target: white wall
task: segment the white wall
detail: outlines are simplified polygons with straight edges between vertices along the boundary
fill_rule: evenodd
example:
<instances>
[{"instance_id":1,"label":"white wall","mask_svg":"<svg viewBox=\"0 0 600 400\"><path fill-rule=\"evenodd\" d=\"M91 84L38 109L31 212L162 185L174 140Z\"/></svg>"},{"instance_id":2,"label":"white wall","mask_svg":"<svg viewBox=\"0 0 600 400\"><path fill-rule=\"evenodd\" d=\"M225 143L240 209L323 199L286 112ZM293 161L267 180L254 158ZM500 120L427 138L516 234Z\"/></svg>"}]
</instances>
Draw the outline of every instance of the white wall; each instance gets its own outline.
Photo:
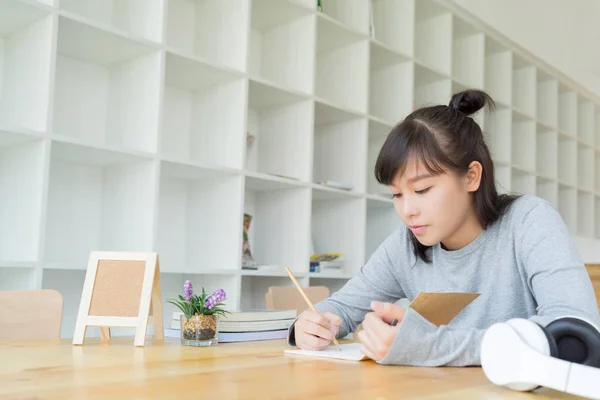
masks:
<instances>
[{"instance_id":1,"label":"white wall","mask_svg":"<svg viewBox=\"0 0 600 400\"><path fill-rule=\"evenodd\" d=\"M527 50L600 96L600 53L597 49L600 37L600 1L596 0L451 0L462 7Z\"/></svg>"}]
</instances>

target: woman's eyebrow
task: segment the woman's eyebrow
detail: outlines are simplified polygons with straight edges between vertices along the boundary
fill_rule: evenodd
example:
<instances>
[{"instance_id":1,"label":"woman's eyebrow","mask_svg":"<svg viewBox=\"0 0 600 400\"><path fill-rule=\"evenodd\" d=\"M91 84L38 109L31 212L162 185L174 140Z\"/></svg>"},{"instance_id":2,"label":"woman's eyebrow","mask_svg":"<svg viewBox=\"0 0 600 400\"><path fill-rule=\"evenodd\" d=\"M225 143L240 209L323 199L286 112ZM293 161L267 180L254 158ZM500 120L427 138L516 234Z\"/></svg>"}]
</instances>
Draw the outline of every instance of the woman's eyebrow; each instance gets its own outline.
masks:
<instances>
[{"instance_id":1,"label":"woman's eyebrow","mask_svg":"<svg viewBox=\"0 0 600 400\"><path fill-rule=\"evenodd\" d=\"M420 180L432 177L432 175L428 174L421 174L408 179L408 182L413 183Z\"/></svg>"}]
</instances>

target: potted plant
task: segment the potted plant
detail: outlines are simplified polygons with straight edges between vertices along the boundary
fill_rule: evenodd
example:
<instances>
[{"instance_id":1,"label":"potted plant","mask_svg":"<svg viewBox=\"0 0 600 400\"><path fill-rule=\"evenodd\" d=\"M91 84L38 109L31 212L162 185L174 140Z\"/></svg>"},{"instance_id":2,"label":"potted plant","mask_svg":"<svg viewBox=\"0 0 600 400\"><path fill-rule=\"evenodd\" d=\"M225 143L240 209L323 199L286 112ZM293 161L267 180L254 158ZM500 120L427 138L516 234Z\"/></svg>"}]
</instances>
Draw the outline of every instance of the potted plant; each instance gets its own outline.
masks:
<instances>
[{"instance_id":1,"label":"potted plant","mask_svg":"<svg viewBox=\"0 0 600 400\"><path fill-rule=\"evenodd\" d=\"M223 309L226 292L222 289L218 289L209 296L203 287L200 295L194 294L191 281L186 280L184 284L184 295L179 295L177 299L167 299L168 302L178 307L183 313L180 319L181 333L181 344L189 346L215 346L218 342L218 324L220 315L224 315L227 311Z\"/></svg>"}]
</instances>

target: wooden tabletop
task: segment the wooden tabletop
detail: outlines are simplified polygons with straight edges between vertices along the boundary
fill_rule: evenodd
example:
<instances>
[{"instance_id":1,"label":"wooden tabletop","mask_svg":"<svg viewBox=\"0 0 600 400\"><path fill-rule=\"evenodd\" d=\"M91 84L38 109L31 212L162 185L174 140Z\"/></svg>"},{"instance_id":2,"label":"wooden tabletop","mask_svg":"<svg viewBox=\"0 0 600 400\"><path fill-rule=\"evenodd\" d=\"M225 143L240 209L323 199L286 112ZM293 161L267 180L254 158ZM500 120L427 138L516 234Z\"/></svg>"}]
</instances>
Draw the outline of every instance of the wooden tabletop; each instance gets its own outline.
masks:
<instances>
[{"instance_id":1,"label":"wooden tabletop","mask_svg":"<svg viewBox=\"0 0 600 400\"><path fill-rule=\"evenodd\" d=\"M283 354L286 344L283 340L223 344L210 348L195 348L180 345L177 339L167 338L164 342L147 340L145 347L133 347L133 338L113 338L109 344L102 344L94 338L86 340L84 346L73 346L70 340L57 340L10 342L0 342L0 399L204 399L219 400L242 399L445 399L524 399L577 398L560 392L546 389L537 390L534 394L514 392L492 385L479 367L457 368L427 368L379 365L372 361L354 362Z\"/></svg>"}]
</instances>

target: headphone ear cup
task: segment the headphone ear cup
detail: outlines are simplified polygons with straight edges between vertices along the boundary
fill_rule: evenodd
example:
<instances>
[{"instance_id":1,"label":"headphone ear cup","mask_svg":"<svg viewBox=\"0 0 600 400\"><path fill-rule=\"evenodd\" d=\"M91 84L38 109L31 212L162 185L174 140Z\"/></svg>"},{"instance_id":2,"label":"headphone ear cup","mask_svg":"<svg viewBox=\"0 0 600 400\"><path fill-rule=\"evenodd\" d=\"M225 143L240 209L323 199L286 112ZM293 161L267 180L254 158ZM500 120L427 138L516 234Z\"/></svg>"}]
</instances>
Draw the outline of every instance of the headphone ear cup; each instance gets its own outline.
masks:
<instances>
[{"instance_id":1,"label":"headphone ear cup","mask_svg":"<svg viewBox=\"0 0 600 400\"><path fill-rule=\"evenodd\" d=\"M534 350L546 356L552 356L558 353L556 345L553 338L544 329L544 328L533 321L521 318L514 318L507 321L506 322L518 335L522 341ZM540 386L536 384L520 383L522 382L506 385L509 389L520 391L530 391L540 387Z\"/></svg>"},{"instance_id":2,"label":"headphone ear cup","mask_svg":"<svg viewBox=\"0 0 600 400\"><path fill-rule=\"evenodd\" d=\"M518 333L521 338L527 345L543 355L550 356L555 356L559 353L555 342L553 338L549 333L545 331L543 327L533 321L521 318L514 318L505 322L509 325Z\"/></svg>"},{"instance_id":3,"label":"headphone ear cup","mask_svg":"<svg viewBox=\"0 0 600 400\"><path fill-rule=\"evenodd\" d=\"M544 327L538 324L537 324L541 329L544 334L545 335L549 345L550 355L550 356L559 358L558 357L559 355L559 351L558 346L554 338L550 332Z\"/></svg>"},{"instance_id":4,"label":"headphone ear cup","mask_svg":"<svg viewBox=\"0 0 600 400\"><path fill-rule=\"evenodd\" d=\"M563 360L593 367L600 368L600 331L591 324L584 320L576 317L565 317L554 320L545 327L545 331L554 338L557 346L557 357Z\"/></svg>"}]
</instances>

